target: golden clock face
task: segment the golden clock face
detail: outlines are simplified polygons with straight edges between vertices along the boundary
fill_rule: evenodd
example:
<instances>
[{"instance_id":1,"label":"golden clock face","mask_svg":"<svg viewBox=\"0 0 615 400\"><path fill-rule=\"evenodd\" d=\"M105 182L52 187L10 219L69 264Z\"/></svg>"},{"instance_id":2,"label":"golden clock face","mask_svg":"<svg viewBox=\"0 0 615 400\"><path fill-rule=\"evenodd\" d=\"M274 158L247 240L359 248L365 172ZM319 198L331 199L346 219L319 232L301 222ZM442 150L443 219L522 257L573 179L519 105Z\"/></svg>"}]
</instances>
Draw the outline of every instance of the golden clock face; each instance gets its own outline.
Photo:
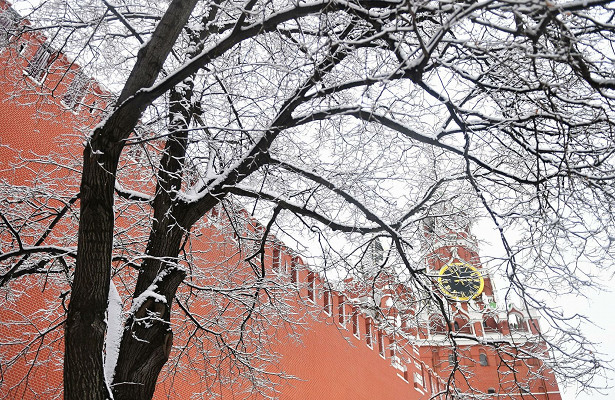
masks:
<instances>
[{"instance_id":1,"label":"golden clock face","mask_svg":"<svg viewBox=\"0 0 615 400\"><path fill-rule=\"evenodd\" d=\"M482 293L484 286L484 279L478 270L470 264L464 263L451 263L442 267L439 272L438 281L438 285L442 293L453 300L462 301L467 301L473 299Z\"/></svg>"}]
</instances>

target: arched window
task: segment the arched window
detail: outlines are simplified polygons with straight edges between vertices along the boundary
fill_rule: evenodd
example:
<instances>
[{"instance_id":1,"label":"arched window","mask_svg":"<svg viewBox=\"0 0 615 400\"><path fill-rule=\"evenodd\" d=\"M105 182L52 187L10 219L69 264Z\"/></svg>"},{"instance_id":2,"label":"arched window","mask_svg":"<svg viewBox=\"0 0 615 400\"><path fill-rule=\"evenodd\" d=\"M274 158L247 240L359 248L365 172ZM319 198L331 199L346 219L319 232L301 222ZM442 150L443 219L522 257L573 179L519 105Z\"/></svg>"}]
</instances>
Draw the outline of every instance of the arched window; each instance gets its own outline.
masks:
<instances>
[{"instance_id":1,"label":"arched window","mask_svg":"<svg viewBox=\"0 0 615 400\"><path fill-rule=\"evenodd\" d=\"M526 327L523 318L519 313L513 312L514 313L510 313L508 318L510 330L515 331L526 331Z\"/></svg>"},{"instance_id":2,"label":"arched window","mask_svg":"<svg viewBox=\"0 0 615 400\"><path fill-rule=\"evenodd\" d=\"M486 333L487 332L496 332L498 331L498 327L497 323L493 317L491 316L486 316L483 320L483 327Z\"/></svg>"},{"instance_id":3,"label":"arched window","mask_svg":"<svg viewBox=\"0 0 615 400\"><path fill-rule=\"evenodd\" d=\"M456 320L454 323L454 329L457 333L459 331L460 327L458 322Z\"/></svg>"},{"instance_id":4,"label":"arched window","mask_svg":"<svg viewBox=\"0 0 615 400\"><path fill-rule=\"evenodd\" d=\"M445 322L441 315L433 315L429 320L429 326L431 335L436 334L445 334L446 332Z\"/></svg>"},{"instance_id":5,"label":"arched window","mask_svg":"<svg viewBox=\"0 0 615 400\"><path fill-rule=\"evenodd\" d=\"M479 364L482 366L488 366L488 359L486 354L482 352L479 355Z\"/></svg>"}]
</instances>

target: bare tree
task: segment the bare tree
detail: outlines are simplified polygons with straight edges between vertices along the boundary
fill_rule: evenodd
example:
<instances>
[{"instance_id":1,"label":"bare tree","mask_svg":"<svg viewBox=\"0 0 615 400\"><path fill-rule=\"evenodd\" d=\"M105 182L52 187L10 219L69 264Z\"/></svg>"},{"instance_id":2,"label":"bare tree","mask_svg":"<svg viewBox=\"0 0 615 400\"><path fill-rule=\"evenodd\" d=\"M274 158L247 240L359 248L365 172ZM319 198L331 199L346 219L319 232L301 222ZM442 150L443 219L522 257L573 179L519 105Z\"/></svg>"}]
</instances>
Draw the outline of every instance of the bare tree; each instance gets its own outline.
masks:
<instances>
[{"instance_id":1,"label":"bare tree","mask_svg":"<svg viewBox=\"0 0 615 400\"><path fill-rule=\"evenodd\" d=\"M284 291L256 267L245 286L228 274L228 281L211 281L220 268L199 266L189 247L207 213L236 215L238 201L266 222L251 240L238 233L240 246L261 242L241 257L257 267L270 231L292 239L302 232L319 240L327 272L340 275L340 268L371 279L351 262L376 237L388 240L391 259L404 269L403 278L443 310L443 301L430 293L434 278L425 272L421 243L425 216L460 213L488 217L499 232L508 256L501 261L512 291L524 299L526 308L536 308L566 344L543 338L571 362L554 365L557 373L589 383L599 362L568 316L544 304L544 293L577 292L585 285L595 285L586 264L610 269L613 259L613 104L613 8L609 1L514 2L404 1L221 1L174 0L166 2L86 2L44 1L26 14L32 24L8 24L8 40L19 62L22 38L45 31L47 51L31 65L28 77L17 79L15 94L37 91L42 96L63 96L61 82L46 90L28 84L40 68L54 68L54 57L60 51L83 70L119 93L98 125L86 131L79 190L59 195L40 187L22 198L55 198L47 217L35 219L19 209L42 209L37 203L3 202L2 285L32 274L66 274L70 282L70 299L65 325L64 394L66 399L97 398L150 399L173 342L172 313L180 313L201 338L208 337L242 364L250 358L236 347L244 337L225 338L212 321L204 323L190 307L195 297L230 291L255 298L236 313L259 323L255 315L275 315L284 323ZM132 303L124 328L111 387L105 380L103 360L112 274L123 281ZM56 222L73 216L75 203L79 205L78 228L53 235L52 231L72 224ZM48 245L48 236L67 237L60 245ZM508 231L521 232L521 241L510 241ZM258 298L262 290L277 301L269 303ZM247 333L243 319L232 335ZM64 100L77 105L79 96Z\"/></svg>"}]
</instances>

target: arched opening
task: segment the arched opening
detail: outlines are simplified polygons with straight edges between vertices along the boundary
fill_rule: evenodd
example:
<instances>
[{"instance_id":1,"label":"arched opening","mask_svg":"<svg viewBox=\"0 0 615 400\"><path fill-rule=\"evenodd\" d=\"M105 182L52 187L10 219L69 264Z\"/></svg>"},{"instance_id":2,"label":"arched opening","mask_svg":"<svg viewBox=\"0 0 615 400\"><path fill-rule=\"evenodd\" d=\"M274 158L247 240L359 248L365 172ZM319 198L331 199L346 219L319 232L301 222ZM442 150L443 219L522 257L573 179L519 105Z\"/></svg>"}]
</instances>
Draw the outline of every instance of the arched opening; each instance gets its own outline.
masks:
<instances>
[{"instance_id":1,"label":"arched opening","mask_svg":"<svg viewBox=\"0 0 615 400\"><path fill-rule=\"evenodd\" d=\"M484 331L487 332L497 332L498 330L498 326L496 321L494 317L489 316L485 316L482 323Z\"/></svg>"},{"instance_id":2,"label":"arched opening","mask_svg":"<svg viewBox=\"0 0 615 400\"><path fill-rule=\"evenodd\" d=\"M439 315L432 315L429 320L429 328L430 332L432 335L437 334L446 334L447 332L446 325L443 317Z\"/></svg>"},{"instance_id":3,"label":"arched opening","mask_svg":"<svg viewBox=\"0 0 615 400\"><path fill-rule=\"evenodd\" d=\"M519 313L513 312L509 314L508 319L509 323L509 327L511 331L527 331L527 329L526 324L523 318Z\"/></svg>"}]
</instances>

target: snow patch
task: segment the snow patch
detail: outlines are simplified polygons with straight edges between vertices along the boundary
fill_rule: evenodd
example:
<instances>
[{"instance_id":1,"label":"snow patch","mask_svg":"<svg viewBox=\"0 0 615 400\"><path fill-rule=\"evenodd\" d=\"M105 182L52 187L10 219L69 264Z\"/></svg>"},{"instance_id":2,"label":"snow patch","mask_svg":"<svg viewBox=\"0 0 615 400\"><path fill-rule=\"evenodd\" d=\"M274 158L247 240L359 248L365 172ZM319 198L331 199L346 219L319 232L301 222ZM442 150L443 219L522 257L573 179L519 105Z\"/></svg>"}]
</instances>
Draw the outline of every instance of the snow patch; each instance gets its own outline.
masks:
<instances>
[{"instance_id":1,"label":"snow patch","mask_svg":"<svg viewBox=\"0 0 615 400\"><path fill-rule=\"evenodd\" d=\"M112 280L109 289L107 315L107 332L105 340L105 347L104 368L105 378L108 388L113 381L117 361L119 354L119 350L122 337L123 327L124 323L122 315L122 302L116 287Z\"/></svg>"}]
</instances>

